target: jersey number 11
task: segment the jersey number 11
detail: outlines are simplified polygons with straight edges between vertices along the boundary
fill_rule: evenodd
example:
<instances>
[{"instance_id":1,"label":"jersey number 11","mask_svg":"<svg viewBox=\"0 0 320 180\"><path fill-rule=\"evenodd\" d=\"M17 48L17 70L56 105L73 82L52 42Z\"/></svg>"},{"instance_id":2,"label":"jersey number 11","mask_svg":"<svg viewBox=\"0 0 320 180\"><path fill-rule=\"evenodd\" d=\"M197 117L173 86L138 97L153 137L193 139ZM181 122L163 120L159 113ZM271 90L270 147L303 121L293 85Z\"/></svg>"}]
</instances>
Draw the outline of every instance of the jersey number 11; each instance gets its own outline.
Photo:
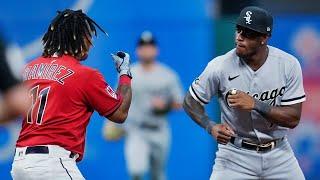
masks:
<instances>
[{"instance_id":1,"label":"jersey number 11","mask_svg":"<svg viewBox=\"0 0 320 180\"><path fill-rule=\"evenodd\" d=\"M48 96L50 90L50 86L45 88L43 88L39 93L39 85L37 85L30 89L29 94L30 92L30 96L32 99L32 104L28 112L27 119L27 123L31 124L34 122L34 118L36 118L36 124L41 125L45 110L47 102ZM36 116L37 117L33 117L34 113L32 113L36 110L37 111Z\"/></svg>"}]
</instances>

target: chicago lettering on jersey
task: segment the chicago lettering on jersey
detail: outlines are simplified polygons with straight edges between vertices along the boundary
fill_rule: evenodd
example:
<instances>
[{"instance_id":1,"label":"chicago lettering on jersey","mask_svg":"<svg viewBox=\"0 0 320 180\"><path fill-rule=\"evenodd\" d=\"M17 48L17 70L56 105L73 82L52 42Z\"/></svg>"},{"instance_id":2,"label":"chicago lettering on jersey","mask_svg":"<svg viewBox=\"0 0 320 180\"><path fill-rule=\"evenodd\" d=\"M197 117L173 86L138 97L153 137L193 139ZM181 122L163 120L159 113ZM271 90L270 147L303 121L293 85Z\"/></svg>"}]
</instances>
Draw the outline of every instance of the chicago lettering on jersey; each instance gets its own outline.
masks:
<instances>
[{"instance_id":1,"label":"chicago lettering on jersey","mask_svg":"<svg viewBox=\"0 0 320 180\"><path fill-rule=\"evenodd\" d=\"M266 101L271 100L269 104L273 106L275 106L276 102L276 98L279 96L283 96L285 91L285 86L282 86L284 87L273 89L274 90L269 90L265 91L260 94L256 93L252 95L253 98L258 99L262 101ZM247 94L250 94L250 92L247 92Z\"/></svg>"},{"instance_id":2,"label":"chicago lettering on jersey","mask_svg":"<svg viewBox=\"0 0 320 180\"><path fill-rule=\"evenodd\" d=\"M283 96L285 91L285 86L282 86L284 87L274 89L272 90L268 90L261 93L262 94L254 93L252 96L253 98L258 99L262 101L266 101L271 100L269 103L270 105L275 106L276 104L276 98L279 96ZM227 99L230 94L229 95L229 90L226 95L225 100L229 106L228 100ZM246 93L250 95L250 92L248 92Z\"/></svg>"},{"instance_id":3,"label":"chicago lettering on jersey","mask_svg":"<svg viewBox=\"0 0 320 180\"><path fill-rule=\"evenodd\" d=\"M62 65L54 64L40 63L42 64L34 64L36 65L26 67L24 72L23 75L23 80L41 79L45 79L55 81L59 83L60 84L64 85L64 80L73 75L74 73L74 71Z\"/></svg>"}]
</instances>

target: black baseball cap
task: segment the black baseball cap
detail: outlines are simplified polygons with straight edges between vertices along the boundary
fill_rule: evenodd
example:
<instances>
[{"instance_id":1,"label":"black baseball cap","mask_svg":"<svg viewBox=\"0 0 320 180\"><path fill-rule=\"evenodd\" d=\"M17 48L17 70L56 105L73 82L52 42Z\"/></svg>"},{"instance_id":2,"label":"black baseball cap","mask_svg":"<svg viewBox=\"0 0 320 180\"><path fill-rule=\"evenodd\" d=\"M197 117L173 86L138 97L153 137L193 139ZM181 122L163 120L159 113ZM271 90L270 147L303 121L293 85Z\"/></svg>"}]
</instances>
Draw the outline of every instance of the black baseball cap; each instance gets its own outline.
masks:
<instances>
[{"instance_id":1,"label":"black baseball cap","mask_svg":"<svg viewBox=\"0 0 320 180\"><path fill-rule=\"evenodd\" d=\"M254 6L249 6L247 7L246 7L241 11L236 23L238 25L252 30L257 32L271 36L272 31L273 27L273 18L271 14L267 11L261 8Z\"/></svg>"},{"instance_id":2,"label":"black baseball cap","mask_svg":"<svg viewBox=\"0 0 320 180\"><path fill-rule=\"evenodd\" d=\"M142 32L138 40L137 45L137 46L150 45L156 46L157 42L156 44L156 40L152 33L149 31L146 31Z\"/></svg>"}]
</instances>

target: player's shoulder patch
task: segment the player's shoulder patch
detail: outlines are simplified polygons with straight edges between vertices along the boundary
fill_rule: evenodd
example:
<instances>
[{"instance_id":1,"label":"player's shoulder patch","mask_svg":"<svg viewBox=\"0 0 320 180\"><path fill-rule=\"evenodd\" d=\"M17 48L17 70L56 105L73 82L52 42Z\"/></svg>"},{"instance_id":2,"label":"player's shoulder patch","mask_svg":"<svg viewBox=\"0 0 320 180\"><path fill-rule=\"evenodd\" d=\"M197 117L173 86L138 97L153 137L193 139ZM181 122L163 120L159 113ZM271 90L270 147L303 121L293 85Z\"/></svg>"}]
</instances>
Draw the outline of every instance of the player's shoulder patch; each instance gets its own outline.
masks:
<instances>
[{"instance_id":1,"label":"player's shoulder patch","mask_svg":"<svg viewBox=\"0 0 320 180\"><path fill-rule=\"evenodd\" d=\"M107 85L106 89L105 89L108 94L113 98L116 99L118 99L118 96L114 91L111 86Z\"/></svg>"}]
</instances>

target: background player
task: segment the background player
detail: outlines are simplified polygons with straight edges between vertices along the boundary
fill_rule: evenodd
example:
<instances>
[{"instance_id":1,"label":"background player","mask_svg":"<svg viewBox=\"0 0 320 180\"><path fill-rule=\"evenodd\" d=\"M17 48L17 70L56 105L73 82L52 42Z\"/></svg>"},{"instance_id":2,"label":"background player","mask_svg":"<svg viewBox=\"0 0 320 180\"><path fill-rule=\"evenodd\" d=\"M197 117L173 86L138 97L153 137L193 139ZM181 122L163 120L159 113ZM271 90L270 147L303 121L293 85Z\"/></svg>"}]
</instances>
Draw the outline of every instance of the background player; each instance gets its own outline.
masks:
<instances>
[{"instance_id":1,"label":"background player","mask_svg":"<svg viewBox=\"0 0 320 180\"><path fill-rule=\"evenodd\" d=\"M266 11L257 7L247 7L242 10L237 21L235 42L237 47L224 55L216 58L209 63L204 71L191 85L184 101L184 108L193 120L215 137L219 143L212 174L210 179L305 179L286 137L287 132L289 128L295 128L298 124L301 116L302 102L306 100L303 86L301 68L297 59L291 55L279 49L266 45L271 35L273 23L273 17ZM222 124L216 124L205 114L204 105L210 101L213 96L217 96L221 107L221 116ZM239 89L230 91L234 88Z\"/></svg>"},{"instance_id":2,"label":"background player","mask_svg":"<svg viewBox=\"0 0 320 180\"><path fill-rule=\"evenodd\" d=\"M158 48L155 39L149 30L142 33L137 45L136 51L140 61L132 66L132 72L135 78L132 84L132 92L133 94L132 105L130 109L127 122L124 126L127 135L125 145L125 155L128 169L132 179L137 180L142 179L150 167L151 173L151 179L165 179L165 166L168 154L170 143L170 131L167 119L167 114L173 109L181 109L183 95L179 79L176 73L170 68L156 60L158 53ZM117 139L121 134L121 130L116 130L112 123L107 123L105 130L106 139Z\"/></svg>"},{"instance_id":3,"label":"background player","mask_svg":"<svg viewBox=\"0 0 320 180\"><path fill-rule=\"evenodd\" d=\"M0 87L1 94L0 107L0 124L4 123L17 117L22 114L26 113L30 104L28 97L27 91L24 87L20 85L20 81L19 77L15 77L9 64L6 52L6 47L5 42L0 36L0 80L1 78Z\"/></svg>"},{"instance_id":4,"label":"background player","mask_svg":"<svg viewBox=\"0 0 320 180\"><path fill-rule=\"evenodd\" d=\"M47 31L43 37L44 50L42 56L30 62L26 67L24 73L25 84L30 88L30 97L33 103L28 113L24 118L21 131L17 142L17 146L11 173L14 179L84 179L76 165L76 161L80 161L83 157L85 142L86 128L94 109L101 115L116 123L123 123L126 119L131 101L131 75L129 65L129 55L123 52L119 52L112 56L115 62L120 78L117 92L114 92L110 86L106 83L103 77L98 71L80 64L80 62L87 58L92 42L92 35L96 35L96 27L103 31L96 23L80 10L76 11L67 9L57 15L50 24Z\"/></svg>"}]
</instances>

